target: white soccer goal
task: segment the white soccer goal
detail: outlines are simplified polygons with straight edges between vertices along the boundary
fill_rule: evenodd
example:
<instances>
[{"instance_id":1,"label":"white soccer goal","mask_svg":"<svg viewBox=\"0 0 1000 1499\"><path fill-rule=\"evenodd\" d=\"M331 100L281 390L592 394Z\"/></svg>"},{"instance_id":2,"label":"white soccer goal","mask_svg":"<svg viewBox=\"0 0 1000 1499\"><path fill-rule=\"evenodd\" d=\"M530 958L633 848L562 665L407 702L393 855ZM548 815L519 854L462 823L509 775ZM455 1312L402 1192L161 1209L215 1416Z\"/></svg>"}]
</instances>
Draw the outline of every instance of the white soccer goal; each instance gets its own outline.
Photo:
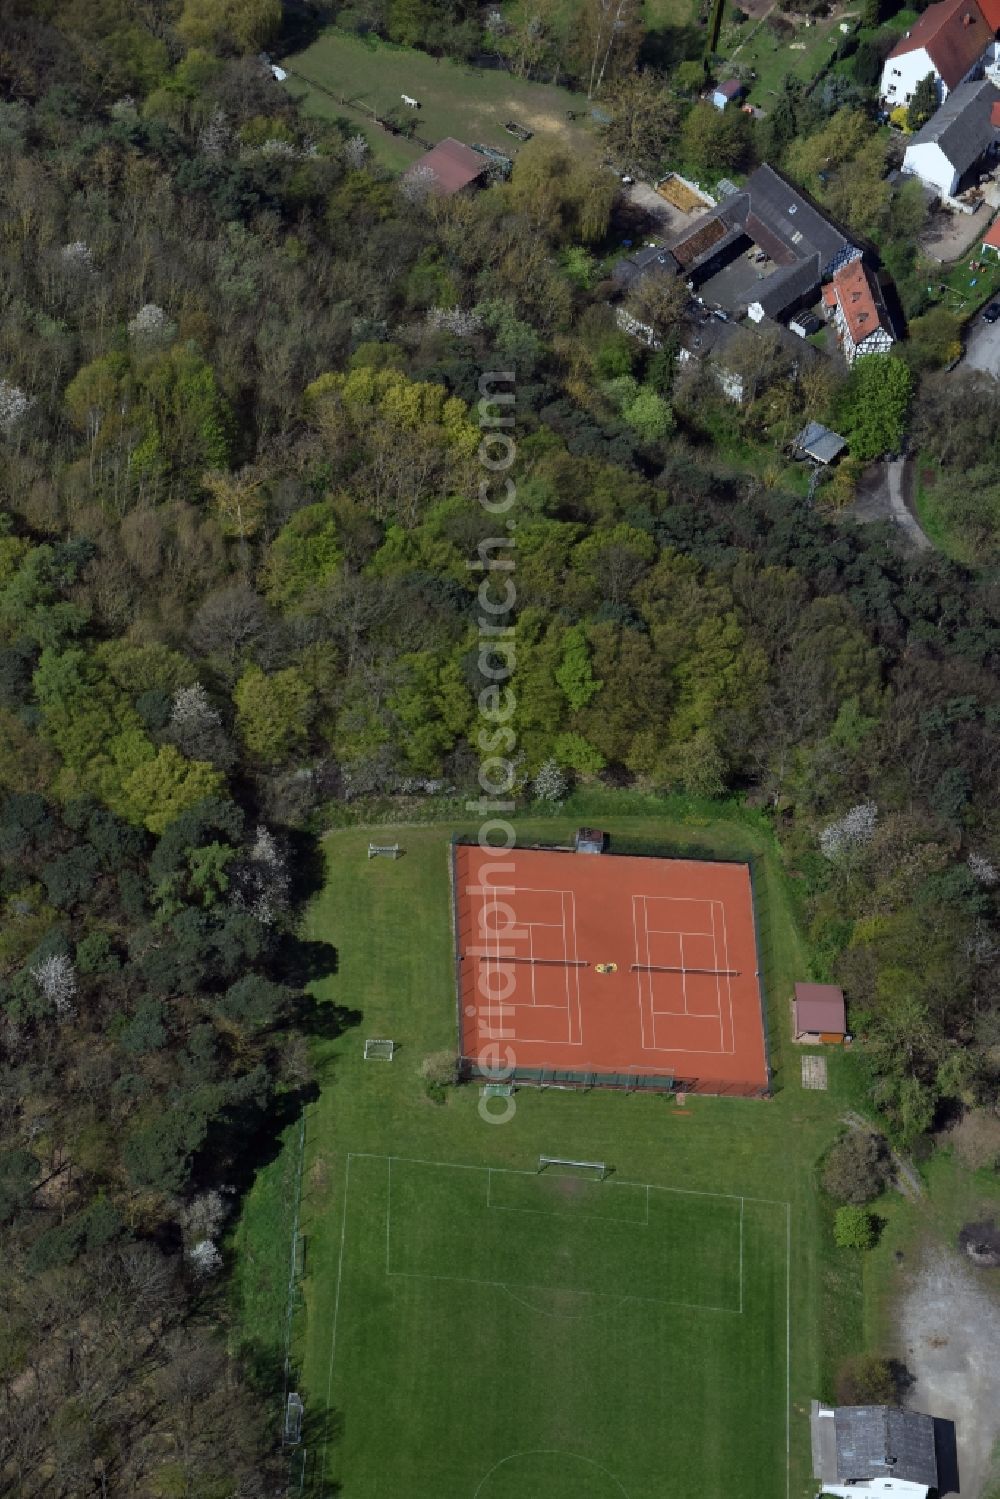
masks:
<instances>
[{"instance_id":1,"label":"white soccer goal","mask_svg":"<svg viewBox=\"0 0 1000 1499\"><path fill-rule=\"evenodd\" d=\"M283 1437L284 1445L297 1445L301 1442L304 1407L302 1399L297 1392L290 1392L287 1398Z\"/></svg>"},{"instance_id":2,"label":"white soccer goal","mask_svg":"<svg viewBox=\"0 0 1000 1499\"><path fill-rule=\"evenodd\" d=\"M392 1060L395 1047L394 1040L381 1038L370 1038L365 1040L364 1047L364 1060L376 1059Z\"/></svg>"},{"instance_id":3,"label":"white soccer goal","mask_svg":"<svg viewBox=\"0 0 1000 1499\"><path fill-rule=\"evenodd\" d=\"M395 859L401 856L402 851L401 847L398 843L390 844L378 844L370 842L368 848L368 856L369 860L380 856Z\"/></svg>"},{"instance_id":4,"label":"white soccer goal","mask_svg":"<svg viewBox=\"0 0 1000 1499\"><path fill-rule=\"evenodd\" d=\"M605 1162L580 1160L569 1158L562 1158L540 1155L538 1159L538 1174L550 1168L561 1168L566 1172L579 1172L589 1179L604 1180L608 1173L608 1168Z\"/></svg>"}]
</instances>

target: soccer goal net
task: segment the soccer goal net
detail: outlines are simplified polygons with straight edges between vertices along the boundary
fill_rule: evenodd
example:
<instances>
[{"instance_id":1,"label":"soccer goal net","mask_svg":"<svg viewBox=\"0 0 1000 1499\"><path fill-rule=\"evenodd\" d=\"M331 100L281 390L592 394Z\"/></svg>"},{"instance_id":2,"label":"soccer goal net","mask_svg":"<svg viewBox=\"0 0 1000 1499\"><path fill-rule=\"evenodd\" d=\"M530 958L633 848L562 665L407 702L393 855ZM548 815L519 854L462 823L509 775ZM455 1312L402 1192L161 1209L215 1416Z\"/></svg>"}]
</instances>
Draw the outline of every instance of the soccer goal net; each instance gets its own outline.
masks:
<instances>
[{"instance_id":1,"label":"soccer goal net","mask_svg":"<svg viewBox=\"0 0 1000 1499\"><path fill-rule=\"evenodd\" d=\"M285 1445L297 1445L301 1442L304 1407L302 1399L297 1392L290 1392L287 1398L283 1438Z\"/></svg>"},{"instance_id":2,"label":"soccer goal net","mask_svg":"<svg viewBox=\"0 0 1000 1499\"><path fill-rule=\"evenodd\" d=\"M364 1059L369 1060L373 1059L392 1060L395 1047L394 1040L381 1038L371 1038L364 1041Z\"/></svg>"},{"instance_id":3,"label":"soccer goal net","mask_svg":"<svg viewBox=\"0 0 1000 1499\"><path fill-rule=\"evenodd\" d=\"M589 1161L540 1155L538 1159L538 1173L553 1169L559 1174L581 1175L587 1179L603 1180L607 1176L608 1170L606 1163L598 1161Z\"/></svg>"}]
</instances>

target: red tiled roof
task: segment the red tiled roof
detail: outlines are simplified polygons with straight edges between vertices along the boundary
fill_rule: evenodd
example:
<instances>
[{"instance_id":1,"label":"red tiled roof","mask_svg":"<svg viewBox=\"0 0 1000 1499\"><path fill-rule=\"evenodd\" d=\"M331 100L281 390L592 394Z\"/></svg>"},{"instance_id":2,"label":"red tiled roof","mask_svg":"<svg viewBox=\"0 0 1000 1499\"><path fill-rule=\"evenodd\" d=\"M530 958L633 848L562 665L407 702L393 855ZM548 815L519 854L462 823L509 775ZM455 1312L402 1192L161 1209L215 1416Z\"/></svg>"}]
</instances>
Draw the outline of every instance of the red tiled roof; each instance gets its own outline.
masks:
<instances>
[{"instance_id":1,"label":"red tiled roof","mask_svg":"<svg viewBox=\"0 0 1000 1499\"><path fill-rule=\"evenodd\" d=\"M955 88L973 67L995 34L976 0L941 0L924 11L910 30L889 54L890 59L924 48L937 71L949 90ZM987 2L1000 4L1000 0L987 0Z\"/></svg>"},{"instance_id":2,"label":"red tiled roof","mask_svg":"<svg viewBox=\"0 0 1000 1499\"><path fill-rule=\"evenodd\" d=\"M837 272L833 278L832 285L846 321L849 333L856 346L881 326L889 327L878 284L861 259L852 262Z\"/></svg>"},{"instance_id":3,"label":"red tiled roof","mask_svg":"<svg viewBox=\"0 0 1000 1499\"><path fill-rule=\"evenodd\" d=\"M436 177L435 190L444 195L451 195L468 186L486 171L487 163L484 157L457 140L449 137L441 141L408 169L407 174L421 168L428 168Z\"/></svg>"},{"instance_id":4,"label":"red tiled roof","mask_svg":"<svg viewBox=\"0 0 1000 1499\"><path fill-rule=\"evenodd\" d=\"M983 244L998 250L1000 250L1000 217L991 226L983 238Z\"/></svg>"},{"instance_id":5,"label":"red tiled roof","mask_svg":"<svg viewBox=\"0 0 1000 1499\"><path fill-rule=\"evenodd\" d=\"M1000 0L976 0L987 22L993 32L1000 31Z\"/></svg>"},{"instance_id":6,"label":"red tiled roof","mask_svg":"<svg viewBox=\"0 0 1000 1499\"><path fill-rule=\"evenodd\" d=\"M1000 102L995 102L991 108L990 124L994 127L1000 127Z\"/></svg>"},{"instance_id":7,"label":"red tiled roof","mask_svg":"<svg viewBox=\"0 0 1000 1499\"><path fill-rule=\"evenodd\" d=\"M795 1009L796 1029L800 1032L825 1032L843 1035L846 1030L846 1010L843 991L836 986L804 983L796 983L795 988Z\"/></svg>"}]
</instances>

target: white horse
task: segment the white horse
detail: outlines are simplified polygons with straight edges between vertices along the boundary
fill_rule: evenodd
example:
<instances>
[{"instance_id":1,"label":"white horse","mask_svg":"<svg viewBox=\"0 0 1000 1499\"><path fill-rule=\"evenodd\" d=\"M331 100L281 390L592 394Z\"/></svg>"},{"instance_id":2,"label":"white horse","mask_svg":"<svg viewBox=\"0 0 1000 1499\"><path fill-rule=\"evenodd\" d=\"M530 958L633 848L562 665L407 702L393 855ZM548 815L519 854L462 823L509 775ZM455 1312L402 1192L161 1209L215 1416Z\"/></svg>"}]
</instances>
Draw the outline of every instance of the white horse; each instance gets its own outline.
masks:
<instances>
[{"instance_id":1,"label":"white horse","mask_svg":"<svg viewBox=\"0 0 1000 1499\"><path fill-rule=\"evenodd\" d=\"M415 109L420 109L421 107L418 100L404 93L401 96L402 102L408 107Z\"/></svg>"}]
</instances>

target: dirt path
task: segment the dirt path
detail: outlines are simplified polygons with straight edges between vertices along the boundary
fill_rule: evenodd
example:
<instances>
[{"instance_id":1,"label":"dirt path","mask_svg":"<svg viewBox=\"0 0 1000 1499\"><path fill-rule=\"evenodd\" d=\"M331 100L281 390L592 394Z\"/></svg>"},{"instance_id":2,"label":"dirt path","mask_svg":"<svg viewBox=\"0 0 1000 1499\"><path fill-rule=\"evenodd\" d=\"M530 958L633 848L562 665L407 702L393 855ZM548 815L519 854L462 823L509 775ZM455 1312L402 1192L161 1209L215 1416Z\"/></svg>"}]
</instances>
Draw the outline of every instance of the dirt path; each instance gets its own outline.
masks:
<instances>
[{"instance_id":1,"label":"dirt path","mask_svg":"<svg viewBox=\"0 0 1000 1499\"><path fill-rule=\"evenodd\" d=\"M974 1268L956 1251L938 1247L926 1250L902 1297L899 1319L901 1343L900 1354L914 1380L906 1401L910 1407L955 1423L961 1499L986 1499L991 1477L998 1477L991 1458L1000 1432L1000 1271Z\"/></svg>"},{"instance_id":2,"label":"dirt path","mask_svg":"<svg viewBox=\"0 0 1000 1499\"><path fill-rule=\"evenodd\" d=\"M905 460L900 459L871 466L863 476L855 502L844 514L862 524L891 519L900 528L911 545L918 550L930 549L933 544L924 532L906 499L907 488L912 478L912 471Z\"/></svg>"}]
</instances>

